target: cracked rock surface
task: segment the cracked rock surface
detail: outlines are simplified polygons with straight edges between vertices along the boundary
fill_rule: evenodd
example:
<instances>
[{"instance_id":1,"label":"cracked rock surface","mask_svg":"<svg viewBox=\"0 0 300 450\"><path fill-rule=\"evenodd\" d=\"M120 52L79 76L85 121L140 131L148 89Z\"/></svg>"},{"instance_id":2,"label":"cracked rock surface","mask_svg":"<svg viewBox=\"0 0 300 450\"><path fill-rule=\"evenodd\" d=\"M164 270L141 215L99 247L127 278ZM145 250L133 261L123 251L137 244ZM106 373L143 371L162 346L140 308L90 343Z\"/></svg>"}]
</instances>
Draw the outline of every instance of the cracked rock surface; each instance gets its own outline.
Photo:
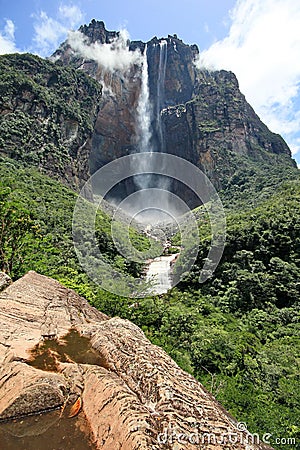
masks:
<instances>
[{"instance_id":1,"label":"cracked rock surface","mask_svg":"<svg viewBox=\"0 0 300 450\"><path fill-rule=\"evenodd\" d=\"M8 287L0 295L0 420L9 420L42 412L62 408L69 403L73 404L79 396L82 400L82 411L78 416L85 415L91 431L94 448L108 450L179 449L266 449L270 447L252 443L246 433L238 429L238 424L204 388L190 375L181 370L163 350L149 342L139 328L129 321L118 318L109 318L89 305L87 301L71 290L64 287L56 281L31 271L25 276ZM51 371L28 365L33 348L46 349L48 357L55 363ZM72 351L67 352L64 339L69 334L73 338ZM55 342L56 348L45 347L45 342ZM79 348L83 341L88 346L86 352ZM74 351L78 341L78 355ZM208 440L208 434L215 437Z\"/></svg>"}]
</instances>

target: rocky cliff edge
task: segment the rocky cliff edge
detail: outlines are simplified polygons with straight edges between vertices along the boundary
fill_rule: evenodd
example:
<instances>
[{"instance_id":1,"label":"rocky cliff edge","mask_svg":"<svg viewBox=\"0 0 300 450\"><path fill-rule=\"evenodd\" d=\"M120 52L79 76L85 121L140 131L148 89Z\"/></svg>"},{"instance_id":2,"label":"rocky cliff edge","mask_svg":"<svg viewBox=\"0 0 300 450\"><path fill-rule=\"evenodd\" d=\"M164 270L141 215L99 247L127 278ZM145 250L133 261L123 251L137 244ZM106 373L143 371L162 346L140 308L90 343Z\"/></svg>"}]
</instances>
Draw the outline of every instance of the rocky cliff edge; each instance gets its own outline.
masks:
<instances>
[{"instance_id":1,"label":"rocky cliff edge","mask_svg":"<svg viewBox=\"0 0 300 450\"><path fill-rule=\"evenodd\" d=\"M64 287L56 281L31 271L22 278L5 288L0 295L0 423L15 422L20 417L32 416L54 410L60 411L60 417L67 406L72 405L69 416L80 424L80 417L84 416L90 428L93 448L108 450L117 449L125 450L166 448L171 449L262 449L267 447L251 442L251 438L205 389L191 376L180 369L172 359L161 349L148 341L141 330L131 322L117 318L110 318L89 305L87 301L71 290Z\"/></svg>"}]
</instances>

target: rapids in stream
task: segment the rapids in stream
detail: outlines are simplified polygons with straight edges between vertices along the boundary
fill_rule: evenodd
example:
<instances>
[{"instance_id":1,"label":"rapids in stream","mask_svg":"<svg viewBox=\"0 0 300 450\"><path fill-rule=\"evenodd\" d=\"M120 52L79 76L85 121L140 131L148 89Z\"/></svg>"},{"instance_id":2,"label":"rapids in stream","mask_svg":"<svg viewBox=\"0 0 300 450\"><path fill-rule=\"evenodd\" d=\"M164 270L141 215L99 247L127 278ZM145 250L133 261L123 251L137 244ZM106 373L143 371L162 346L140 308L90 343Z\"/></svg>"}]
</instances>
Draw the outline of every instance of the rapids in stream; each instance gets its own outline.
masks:
<instances>
[{"instance_id":1,"label":"rapids in stream","mask_svg":"<svg viewBox=\"0 0 300 450\"><path fill-rule=\"evenodd\" d=\"M167 256L161 256L156 258L150 262L146 272L146 281L154 283L150 290L152 294L162 294L167 292L172 286L172 265L175 261L179 254L178 253Z\"/></svg>"}]
</instances>

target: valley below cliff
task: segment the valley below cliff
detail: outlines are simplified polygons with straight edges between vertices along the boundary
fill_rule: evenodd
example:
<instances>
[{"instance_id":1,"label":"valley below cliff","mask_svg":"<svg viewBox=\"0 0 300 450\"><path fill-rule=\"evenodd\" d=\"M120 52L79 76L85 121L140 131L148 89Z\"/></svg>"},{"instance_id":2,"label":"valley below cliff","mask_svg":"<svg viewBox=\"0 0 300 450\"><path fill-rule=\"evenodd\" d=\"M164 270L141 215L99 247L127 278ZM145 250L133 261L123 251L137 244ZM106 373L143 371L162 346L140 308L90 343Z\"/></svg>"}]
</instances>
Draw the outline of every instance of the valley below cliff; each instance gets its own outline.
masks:
<instances>
[{"instance_id":1,"label":"valley below cliff","mask_svg":"<svg viewBox=\"0 0 300 450\"><path fill-rule=\"evenodd\" d=\"M130 40L122 31L108 31L102 21L93 20L70 34L51 57L45 59L29 54L0 55L0 291L0 371L0 438L8 450L38 448L81 450L85 448L122 449L281 449L292 450L299 445L300 267L300 174L284 139L267 128L240 91L235 74L198 67L199 47L186 44L176 35L154 37L147 42ZM261 440L248 443L252 433L259 435Z\"/></svg>"}]
</instances>

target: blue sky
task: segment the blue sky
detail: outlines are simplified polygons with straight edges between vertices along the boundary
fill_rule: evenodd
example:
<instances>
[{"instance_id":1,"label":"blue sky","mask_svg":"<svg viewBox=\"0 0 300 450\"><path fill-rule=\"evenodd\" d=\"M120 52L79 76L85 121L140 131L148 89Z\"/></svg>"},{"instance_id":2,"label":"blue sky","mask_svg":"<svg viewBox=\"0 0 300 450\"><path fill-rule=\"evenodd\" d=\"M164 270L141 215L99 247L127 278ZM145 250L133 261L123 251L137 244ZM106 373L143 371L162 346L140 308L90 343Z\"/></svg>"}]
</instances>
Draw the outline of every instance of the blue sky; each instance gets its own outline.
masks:
<instances>
[{"instance_id":1,"label":"blue sky","mask_svg":"<svg viewBox=\"0 0 300 450\"><path fill-rule=\"evenodd\" d=\"M200 50L200 65L218 69L222 68L231 70L237 75L241 90L255 110L272 131L279 133L284 137L292 150L299 165L300 162L300 0L145 0L125 2L120 0L25 0L0 0L0 53L4 53L29 51L44 56L49 56L67 36L68 30L77 28L84 23L89 23L92 18L104 21L108 30L128 29L131 39L150 40L154 35L161 37L175 33L187 43L196 43Z\"/></svg>"}]
</instances>

